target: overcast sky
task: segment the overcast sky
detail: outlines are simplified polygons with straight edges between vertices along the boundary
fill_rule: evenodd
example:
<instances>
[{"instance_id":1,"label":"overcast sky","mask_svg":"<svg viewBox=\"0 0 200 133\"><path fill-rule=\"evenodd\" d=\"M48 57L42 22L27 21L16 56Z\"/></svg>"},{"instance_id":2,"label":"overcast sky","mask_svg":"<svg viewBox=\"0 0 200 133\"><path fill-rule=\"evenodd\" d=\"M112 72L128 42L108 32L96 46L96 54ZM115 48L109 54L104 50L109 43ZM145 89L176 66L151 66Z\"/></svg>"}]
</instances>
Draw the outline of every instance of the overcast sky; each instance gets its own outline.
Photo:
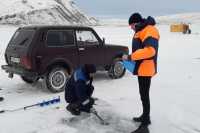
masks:
<instances>
[{"instance_id":1,"label":"overcast sky","mask_svg":"<svg viewBox=\"0 0 200 133\"><path fill-rule=\"evenodd\" d=\"M128 17L131 13L135 12L139 12L145 15L145 16L149 15L156 16L171 14L189 12L200 12L200 0L74 0L75 2L78 6L80 8L85 12L90 15L93 15L103 17L109 16L112 17L117 17L124 18Z\"/></svg>"}]
</instances>

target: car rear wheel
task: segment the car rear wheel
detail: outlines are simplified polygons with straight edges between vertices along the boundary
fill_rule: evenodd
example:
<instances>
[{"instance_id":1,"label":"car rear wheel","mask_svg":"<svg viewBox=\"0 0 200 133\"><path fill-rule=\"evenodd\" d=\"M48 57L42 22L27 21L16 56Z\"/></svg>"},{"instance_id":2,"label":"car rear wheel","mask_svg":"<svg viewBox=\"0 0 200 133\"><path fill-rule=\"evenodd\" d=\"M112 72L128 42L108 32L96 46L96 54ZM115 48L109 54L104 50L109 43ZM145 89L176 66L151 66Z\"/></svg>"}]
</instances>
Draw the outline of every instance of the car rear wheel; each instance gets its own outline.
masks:
<instances>
[{"instance_id":1,"label":"car rear wheel","mask_svg":"<svg viewBox=\"0 0 200 133\"><path fill-rule=\"evenodd\" d=\"M37 77L31 77L21 76L21 79L25 82L29 84L32 84L38 81L40 79Z\"/></svg>"},{"instance_id":2,"label":"car rear wheel","mask_svg":"<svg viewBox=\"0 0 200 133\"><path fill-rule=\"evenodd\" d=\"M61 92L64 90L65 86L66 83L69 78L69 74L66 68L61 67L57 66L55 67L54 68L50 70L45 78L46 85L49 90L54 93Z\"/></svg>"},{"instance_id":3,"label":"car rear wheel","mask_svg":"<svg viewBox=\"0 0 200 133\"><path fill-rule=\"evenodd\" d=\"M109 77L113 79L117 79L123 77L126 71L126 70L123 66L120 59L118 58L116 59L115 59L111 65L109 70L108 73Z\"/></svg>"}]
</instances>

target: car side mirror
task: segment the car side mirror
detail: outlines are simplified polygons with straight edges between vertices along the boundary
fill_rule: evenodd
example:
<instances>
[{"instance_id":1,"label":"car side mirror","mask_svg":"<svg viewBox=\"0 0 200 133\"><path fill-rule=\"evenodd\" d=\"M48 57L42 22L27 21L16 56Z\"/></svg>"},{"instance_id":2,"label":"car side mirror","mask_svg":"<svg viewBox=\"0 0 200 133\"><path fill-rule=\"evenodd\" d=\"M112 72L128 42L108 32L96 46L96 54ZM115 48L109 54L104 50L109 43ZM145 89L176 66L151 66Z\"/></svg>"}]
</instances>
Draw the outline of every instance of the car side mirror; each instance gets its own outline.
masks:
<instances>
[{"instance_id":1,"label":"car side mirror","mask_svg":"<svg viewBox=\"0 0 200 133\"><path fill-rule=\"evenodd\" d=\"M102 42L104 46L105 43L105 38L103 36Z\"/></svg>"}]
</instances>

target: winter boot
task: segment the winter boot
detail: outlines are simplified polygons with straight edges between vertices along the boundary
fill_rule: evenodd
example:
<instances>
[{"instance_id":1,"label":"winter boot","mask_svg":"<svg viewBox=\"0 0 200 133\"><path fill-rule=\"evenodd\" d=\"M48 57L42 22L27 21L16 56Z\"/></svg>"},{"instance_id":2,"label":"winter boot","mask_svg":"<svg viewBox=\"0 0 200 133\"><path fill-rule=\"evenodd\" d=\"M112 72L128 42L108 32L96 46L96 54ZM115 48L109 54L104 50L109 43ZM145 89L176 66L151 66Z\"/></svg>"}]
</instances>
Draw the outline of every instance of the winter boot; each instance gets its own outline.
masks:
<instances>
[{"instance_id":1,"label":"winter boot","mask_svg":"<svg viewBox=\"0 0 200 133\"><path fill-rule=\"evenodd\" d=\"M2 97L0 97L0 102L4 100L4 98Z\"/></svg>"},{"instance_id":2,"label":"winter boot","mask_svg":"<svg viewBox=\"0 0 200 133\"><path fill-rule=\"evenodd\" d=\"M74 104L70 104L65 108L73 115L80 115L80 111L78 107L78 105Z\"/></svg>"},{"instance_id":3,"label":"winter boot","mask_svg":"<svg viewBox=\"0 0 200 133\"><path fill-rule=\"evenodd\" d=\"M135 122L140 122L144 125L148 125L152 123L151 122L149 115L148 117L144 117L143 115L139 117L134 117L133 120Z\"/></svg>"},{"instance_id":4,"label":"winter boot","mask_svg":"<svg viewBox=\"0 0 200 133\"><path fill-rule=\"evenodd\" d=\"M135 122L142 122L143 118L142 114L140 117L134 117L133 120Z\"/></svg>"}]
</instances>

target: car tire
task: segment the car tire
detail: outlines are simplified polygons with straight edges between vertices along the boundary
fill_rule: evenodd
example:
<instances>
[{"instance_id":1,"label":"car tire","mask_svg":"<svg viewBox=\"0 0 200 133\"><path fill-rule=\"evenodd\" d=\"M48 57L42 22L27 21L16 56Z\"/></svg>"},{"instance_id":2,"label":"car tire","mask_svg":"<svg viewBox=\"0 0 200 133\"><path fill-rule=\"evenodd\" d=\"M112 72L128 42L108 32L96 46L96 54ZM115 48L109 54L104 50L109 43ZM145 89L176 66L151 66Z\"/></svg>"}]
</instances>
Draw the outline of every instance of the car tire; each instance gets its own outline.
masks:
<instances>
[{"instance_id":1,"label":"car tire","mask_svg":"<svg viewBox=\"0 0 200 133\"><path fill-rule=\"evenodd\" d=\"M109 77L113 79L117 79L123 77L126 71L126 70L123 66L121 62L121 59L117 58L115 59L114 59L112 64L111 65L109 71L108 69L108 73Z\"/></svg>"},{"instance_id":2,"label":"car tire","mask_svg":"<svg viewBox=\"0 0 200 133\"><path fill-rule=\"evenodd\" d=\"M49 71L45 77L45 79L46 85L49 90L54 93L62 92L65 88L66 83L69 78L69 74L67 70L68 69L61 67L58 66L54 67Z\"/></svg>"},{"instance_id":3,"label":"car tire","mask_svg":"<svg viewBox=\"0 0 200 133\"><path fill-rule=\"evenodd\" d=\"M29 84L32 84L38 81L40 79L37 77L31 77L21 76L21 79L25 82Z\"/></svg>"}]
</instances>

